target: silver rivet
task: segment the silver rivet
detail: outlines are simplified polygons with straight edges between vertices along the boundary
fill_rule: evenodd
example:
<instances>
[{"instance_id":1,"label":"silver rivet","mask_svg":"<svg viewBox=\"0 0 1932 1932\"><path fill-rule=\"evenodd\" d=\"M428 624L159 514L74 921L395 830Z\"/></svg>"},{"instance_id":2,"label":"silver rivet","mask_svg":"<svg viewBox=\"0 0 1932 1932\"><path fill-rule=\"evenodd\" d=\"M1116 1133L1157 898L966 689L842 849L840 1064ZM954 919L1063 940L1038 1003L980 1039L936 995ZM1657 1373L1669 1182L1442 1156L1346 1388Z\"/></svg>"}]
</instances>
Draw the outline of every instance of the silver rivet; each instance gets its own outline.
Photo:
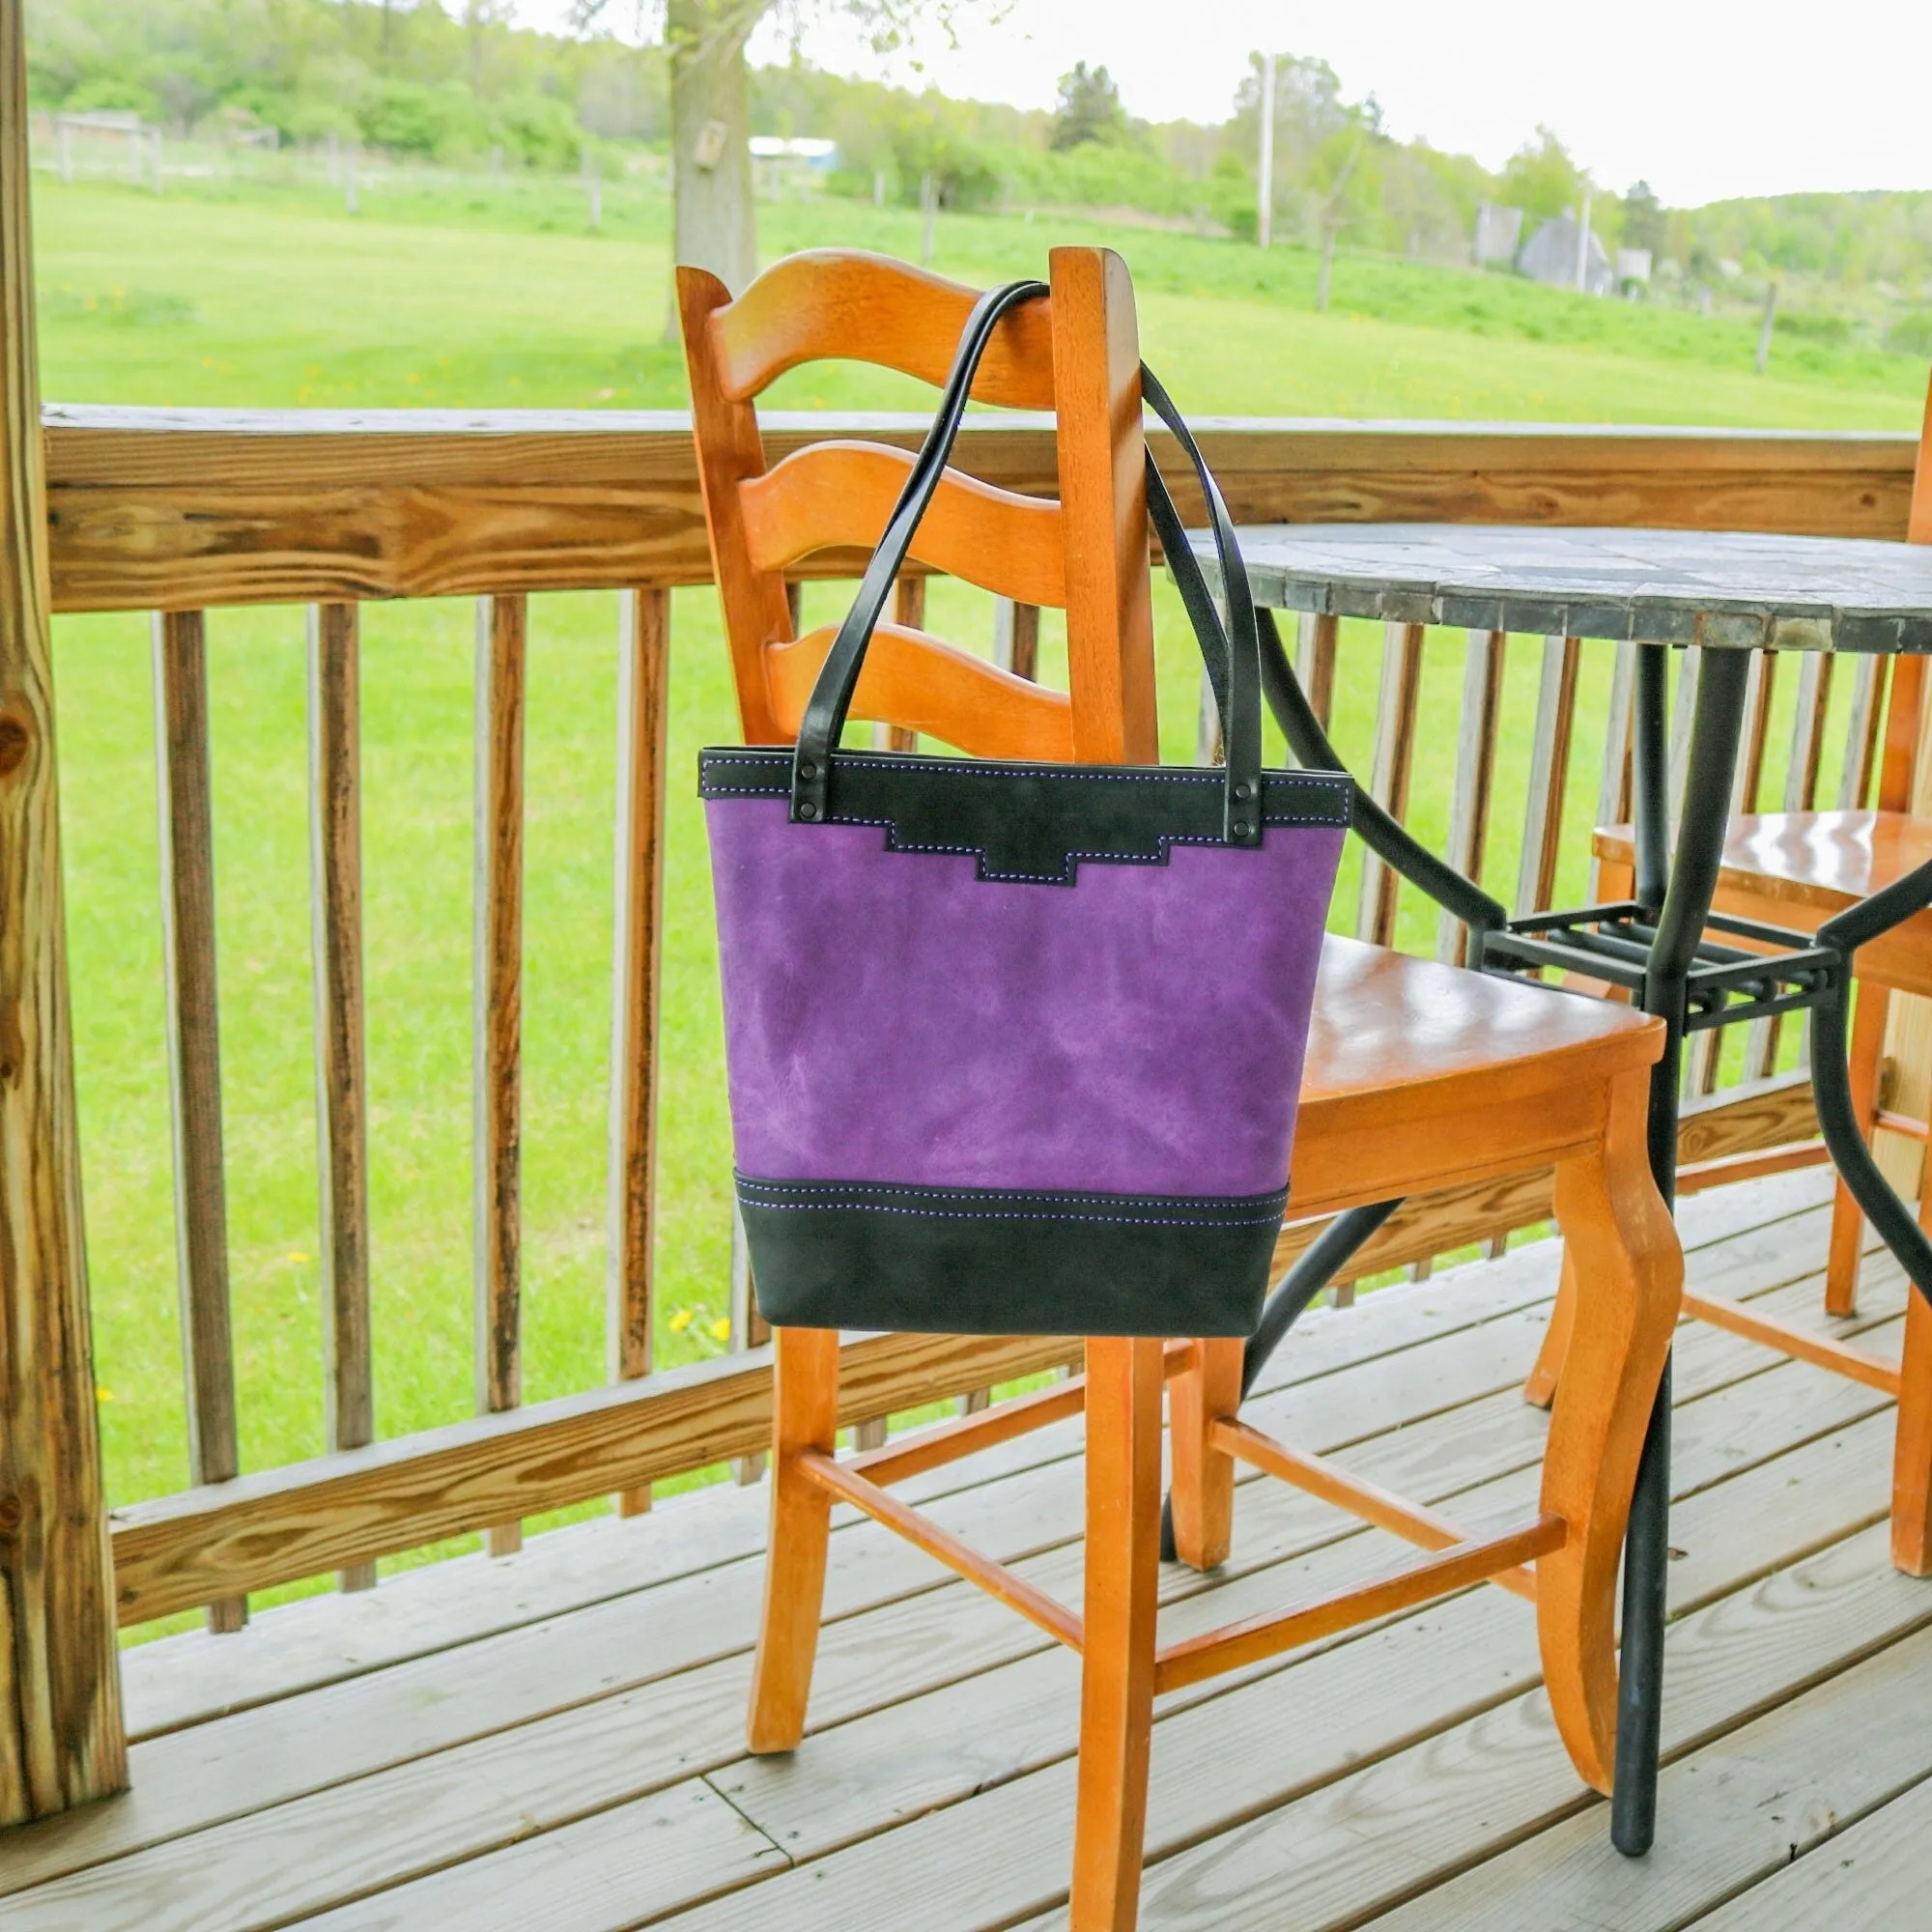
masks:
<instances>
[{"instance_id":1,"label":"silver rivet","mask_svg":"<svg viewBox=\"0 0 1932 1932\"><path fill-rule=\"evenodd\" d=\"M801 820L809 821L815 820L818 815L818 806L810 800L801 802L798 808L798 815Z\"/></svg>"},{"instance_id":2,"label":"silver rivet","mask_svg":"<svg viewBox=\"0 0 1932 1932\"><path fill-rule=\"evenodd\" d=\"M816 765L811 761L808 759L799 761L798 768L798 774L800 778L808 781L814 780L817 775Z\"/></svg>"},{"instance_id":3,"label":"silver rivet","mask_svg":"<svg viewBox=\"0 0 1932 1932\"><path fill-rule=\"evenodd\" d=\"M1235 786L1234 795L1237 802L1244 803L1253 797L1254 786L1246 781L1241 781Z\"/></svg>"}]
</instances>

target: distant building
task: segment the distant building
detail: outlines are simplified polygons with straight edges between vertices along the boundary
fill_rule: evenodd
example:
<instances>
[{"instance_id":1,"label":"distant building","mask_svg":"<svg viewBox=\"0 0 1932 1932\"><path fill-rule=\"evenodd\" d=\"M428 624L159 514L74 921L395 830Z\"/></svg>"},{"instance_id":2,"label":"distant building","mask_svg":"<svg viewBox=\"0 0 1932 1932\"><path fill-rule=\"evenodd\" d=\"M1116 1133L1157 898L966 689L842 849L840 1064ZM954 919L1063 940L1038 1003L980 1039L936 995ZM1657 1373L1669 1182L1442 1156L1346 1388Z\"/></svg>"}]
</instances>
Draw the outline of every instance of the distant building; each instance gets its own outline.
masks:
<instances>
[{"instance_id":1,"label":"distant building","mask_svg":"<svg viewBox=\"0 0 1932 1932\"><path fill-rule=\"evenodd\" d=\"M1512 264L1516 258L1520 240L1522 217L1521 209L1485 202L1479 207L1474 241L1474 259L1477 266L1487 266L1493 263Z\"/></svg>"},{"instance_id":2,"label":"distant building","mask_svg":"<svg viewBox=\"0 0 1932 1932\"><path fill-rule=\"evenodd\" d=\"M804 137L792 138L753 135L748 144L750 153L755 159L801 161L815 167L830 167L836 163L838 152L836 141L828 139Z\"/></svg>"},{"instance_id":3,"label":"distant building","mask_svg":"<svg viewBox=\"0 0 1932 1932\"><path fill-rule=\"evenodd\" d=\"M1523 245L1516 265L1521 273L1548 286L1577 288L1579 225L1575 217L1567 213L1542 223ZM1586 236L1581 285L1584 292L1599 296L1614 292L1618 285L1617 275L1601 241L1593 230Z\"/></svg>"},{"instance_id":4,"label":"distant building","mask_svg":"<svg viewBox=\"0 0 1932 1932\"><path fill-rule=\"evenodd\" d=\"M1615 260L1615 276L1618 289L1627 293L1649 286L1653 272L1653 259L1651 250L1638 248L1619 248Z\"/></svg>"}]
</instances>

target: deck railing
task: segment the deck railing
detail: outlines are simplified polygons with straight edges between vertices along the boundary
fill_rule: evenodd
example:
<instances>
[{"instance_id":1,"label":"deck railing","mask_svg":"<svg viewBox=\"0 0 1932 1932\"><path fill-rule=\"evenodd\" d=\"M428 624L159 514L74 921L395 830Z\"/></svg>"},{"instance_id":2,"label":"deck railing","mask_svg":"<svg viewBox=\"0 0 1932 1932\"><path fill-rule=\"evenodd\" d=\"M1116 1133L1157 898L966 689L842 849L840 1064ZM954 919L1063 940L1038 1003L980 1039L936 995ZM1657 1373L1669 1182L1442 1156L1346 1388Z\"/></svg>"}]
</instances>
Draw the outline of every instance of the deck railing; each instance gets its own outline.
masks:
<instances>
[{"instance_id":1,"label":"deck railing","mask_svg":"<svg viewBox=\"0 0 1932 1932\"><path fill-rule=\"evenodd\" d=\"M654 1481L761 1451L772 1414L768 1350L657 1373L650 1354L669 591L710 576L688 425L682 416L166 412L52 408L44 413L52 609L155 612L166 986L190 1463L195 1488L116 1511L110 1527L116 1613L124 1625L204 1605L215 1630L239 1627L249 1591L334 1570L347 1588L368 1584L377 1557L478 1529L496 1552L517 1548L524 1519L608 1492L641 1510ZM358 762L358 606L363 600L453 595L477 598L474 1053L476 1417L397 1439L376 1439L371 1389ZM204 612L240 604L306 605L327 1445L313 1461L240 1474L228 1304ZM519 1211L522 724L532 593L586 588L623 592L609 1196L608 1386L520 1407ZM1909 437L1227 421L1205 425L1201 439L1239 520L1602 523L1901 537L1914 458ZM1536 701L1515 903L1540 908L1588 841L1590 812L1565 809L1573 764L1601 762L1596 819L1619 817L1627 793L1629 651L1610 679L1603 751L1576 742L1581 647L1574 640L1468 637L1454 720L1422 712L1423 629L1395 625L1380 645L1327 619L1305 622L1297 645L1319 709L1376 694L1370 782L1398 816L1407 808L1421 734L1457 742L1446 821L1452 857L1479 873L1494 844L1505 661L1536 653ZM1758 802L1777 693L1793 689L1787 803L1865 796L1884 684L1876 664L1851 668L1852 701L1830 711L1830 661L1760 661L1740 803ZM875 1433L888 1415L1064 1362L1064 1338L855 1338L844 1350L841 1416ZM1760 1034L1728 1089L1715 1048L1694 1057L1683 1149L1690 1184L1731 1172L1718 1163L1801 1141L1814 1129L1803 1075L1776 1077L1776 1040ZM1548 1218L1548 1180L1534 1177L1409 1204L1360 1261L1364 1269L1409 1264ZM968 422L956 460L972 472L1035 495L1054 489L1051 427L1041 418L983 416ZM841 430L916 444L921 418L768 417L769 455ZM1361 876L1353 928L1386 942L1401 918L1398 881L1373 865ZM1038 613L1003 607L995 649L1031 671ZM1827 757L1827 717L1842 723L1846 752ZM1310 1238L1304 1226L1283 1235L1283 1262ZM829 555L820 574L849 577L853 559Z\"/></svg>"}]
</instances>

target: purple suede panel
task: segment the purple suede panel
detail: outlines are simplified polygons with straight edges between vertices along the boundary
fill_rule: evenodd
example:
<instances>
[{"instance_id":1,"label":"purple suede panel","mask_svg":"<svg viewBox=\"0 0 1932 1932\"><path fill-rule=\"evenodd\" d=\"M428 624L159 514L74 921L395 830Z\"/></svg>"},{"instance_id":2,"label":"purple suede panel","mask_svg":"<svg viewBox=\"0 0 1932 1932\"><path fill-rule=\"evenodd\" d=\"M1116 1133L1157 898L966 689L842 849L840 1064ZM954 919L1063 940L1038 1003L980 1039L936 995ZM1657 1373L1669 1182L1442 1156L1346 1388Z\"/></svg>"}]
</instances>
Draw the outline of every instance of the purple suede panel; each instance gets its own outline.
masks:
<instances>
[{"instance_id":1,"label":"purple suede panel","mask_svg":"<svg viewBox=\"0 0 1932 1932\"><path fill-rule=\"evenodd\" d=\"M1268 827L1262 847L1176 846L1166 867L1083 862L1074 887L980 882L973 857L888 853L879 828L790 824L782 798L707 801L720 936L729 1087L739 1169L757 1178L1208 1196L1262 1194L1285 1185L1322 928L1344 835L1338 827Z\"/></svg>"}]
</instances>

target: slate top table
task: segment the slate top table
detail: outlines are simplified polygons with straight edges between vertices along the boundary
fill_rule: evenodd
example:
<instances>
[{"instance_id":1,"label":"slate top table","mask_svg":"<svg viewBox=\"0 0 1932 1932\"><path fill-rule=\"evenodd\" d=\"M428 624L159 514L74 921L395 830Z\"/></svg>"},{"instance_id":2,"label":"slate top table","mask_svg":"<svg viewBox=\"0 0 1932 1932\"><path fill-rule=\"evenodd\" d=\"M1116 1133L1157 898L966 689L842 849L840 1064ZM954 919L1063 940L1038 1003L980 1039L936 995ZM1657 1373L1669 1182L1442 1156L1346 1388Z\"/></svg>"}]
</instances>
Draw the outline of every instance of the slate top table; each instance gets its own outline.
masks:
<instances>
[{"instance_id":1,"label":"slate top table","mask_svg":"<svg viewBox=\"0 0 1932 1932\"><path fill-rule=\"evenodd\" d=\"M1482 630L1677 645L1932 653L1932 546L1755 533L1451 525L1247 526L1238 534L1256 602L1286 610ZM1204 532L1195 545L1213 582L1215 558Z\"/></svg>"},{"instance_id":2,"label":"slate top table","mask_svg":"<svg viewBox=\"0 0 1932 1932\"><path fill-rule=\"evenodd\" d=\"M1667 1203L1674 1198L1679 1074L1688 1033L1799 1007L1810 1009L1813 1087L1826 1144L1853 1194L1920 1291L1932 1298L1932 1246L1879 1172L1856 1126L1845 1062L1845 1014L1855 949L1932 902L1932 862L1805 936L1712 915L1744 717L1752 648L1932 654L1932 546L1747 533L1568 527L1360 524L1248 526L1237 534L1268 644L1274 610L1634 643L1632 746L1636 893L1633 901L1511 920L1472 883L1448 872L1393 823L1360 827L1399 872L1408 850L1416 882L1470 925L1470 963L1495 972L1559 966L1613 980L1666 1024L1666 1048L1652 1076L1649 1144L1654 1176ZM1631 1856L1648 1850L1654 1833L1668 1535L1670 1373L1666 1366L1638 1473L1626 1546L1613 1842ZM1279 1287L1248 1354L1263 1355L1396 1203L1340 1215ZM1677 850L1668 854L1664 699L1667 649L1702 645ZM1303 763L1340 764L1284 666L1298 722L1283 716ZM1191 536L1210 583L1219 574L1210 534ZM1781 949L1770 955L1722 944L1712 932Z\"/></svg>"}]
</instances>

